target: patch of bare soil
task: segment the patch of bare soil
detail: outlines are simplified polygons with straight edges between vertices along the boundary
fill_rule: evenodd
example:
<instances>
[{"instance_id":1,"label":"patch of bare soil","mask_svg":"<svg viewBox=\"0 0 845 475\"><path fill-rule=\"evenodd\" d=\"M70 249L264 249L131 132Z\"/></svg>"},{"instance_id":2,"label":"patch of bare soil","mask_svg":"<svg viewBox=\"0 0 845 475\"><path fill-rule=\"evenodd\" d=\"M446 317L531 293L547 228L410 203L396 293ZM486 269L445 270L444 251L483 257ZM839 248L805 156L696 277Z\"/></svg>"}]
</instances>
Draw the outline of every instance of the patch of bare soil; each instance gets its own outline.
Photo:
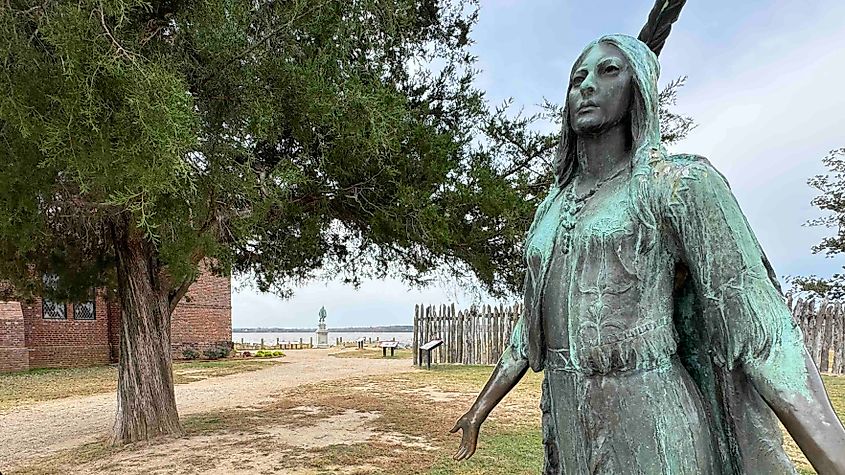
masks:
<instances>
[{"instance_id":1,"label":"patch of bare soil","mask_svg":"<svg viewBox=\"0 0 845 475\"><path fill-rule=\"evenodd\" d=\"M464 399L469 396L475 396L477 393L467 392L463 392L445 391L435 386L429 385L418 388L411 388L400 390L406 394L425 397L434 402L450 402L459 399Z\"/></svg>"},{"instance_id":2,"label":"patch of bare soil","mask_svg":"<svg viewBox=\"0 0 845 475\"><path fill-rule=\"evenodd\" d=\"M184 474L204 473L221 475L239 472L260 473L318 473L312 465L319 465L319 473L374 473L378 471L378 467L365 463L350 465L316 464L321 449L359 444L375 444L419 450L433 450L424 441L401 434L374 430L371 423L381 416L376 413L346 410L341 413L318 419L312 424L304 424L293 427L286 424L262 426L250 431L226 431L212 435L198 435L177 439L163 440L151 445L130 447L86 464L77 465L76 473L91 474L106 473L141 474L173 473ZM315 406L299 406L288 410L315 416L320 414L322 408Z\"/></svg>"},{"instance_id":3,"label":"patch of bare soil","mask_svg":"<svg viewBox=\"0 0 845 475\"><path fill-rule=\"evenodd\" d=\"M287 363L256 371L219 377L177 386L176 396L179 412L182 417L218 411L252 412L260 421L263 406L275 401L280 393L299 386L318 383L329 384L338 380L358 379L413 370L407 360L347 359L329 357L326 350L298 350L287 353ZM113 393L43 402L0 414L0 472L8 473L70 449L75 449L93 443L97 445L107 438L116 410L116 397ZM303 448L275 441L283 436L271 433L251 433L244 435L229 433L213 433L153 444L138 451L134 446L124 450L103 451L114 455L103 457L96 456L90 467L91 473L113 471L107 464L129 464L125 470L150 473L232 473L221 468L221 460L227 460L225 466L231 468L238 463L252 463L254 468L243 468L248 472L268 470L272 471L286 460L284 467L295 466L296 452ZM244 436L251 440L265 438L269 443L245 443ZM323 432L335 432L324 426ZM49 472L49 466L37 464ZM260 465L249 460L261 460ZM271 441L273 449L266 448ZM318 431L307 434L319 435ZM146 456L138 455L150 451Z\"/></svg>"}]
</instances>

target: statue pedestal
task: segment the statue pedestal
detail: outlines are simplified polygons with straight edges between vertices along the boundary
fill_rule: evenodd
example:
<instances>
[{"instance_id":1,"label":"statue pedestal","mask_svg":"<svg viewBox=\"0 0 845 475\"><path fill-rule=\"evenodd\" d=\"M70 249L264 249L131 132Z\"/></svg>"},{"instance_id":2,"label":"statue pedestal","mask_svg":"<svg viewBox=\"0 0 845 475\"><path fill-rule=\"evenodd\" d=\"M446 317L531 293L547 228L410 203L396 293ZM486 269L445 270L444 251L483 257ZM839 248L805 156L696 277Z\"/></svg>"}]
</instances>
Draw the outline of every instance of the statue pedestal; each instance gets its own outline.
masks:
<instances>
[{"instance_id":1,"label":"statue pedestal","mask_svg":"<svg viewBox=\"0 0 845 475\"><path fill-rule=\"evenodd\" d=\"M320 323L317 332L316 330L317 341L315 347L318 348L329 348L328 339L328 331L325 323Z\"/></svg>"}]
</instances>

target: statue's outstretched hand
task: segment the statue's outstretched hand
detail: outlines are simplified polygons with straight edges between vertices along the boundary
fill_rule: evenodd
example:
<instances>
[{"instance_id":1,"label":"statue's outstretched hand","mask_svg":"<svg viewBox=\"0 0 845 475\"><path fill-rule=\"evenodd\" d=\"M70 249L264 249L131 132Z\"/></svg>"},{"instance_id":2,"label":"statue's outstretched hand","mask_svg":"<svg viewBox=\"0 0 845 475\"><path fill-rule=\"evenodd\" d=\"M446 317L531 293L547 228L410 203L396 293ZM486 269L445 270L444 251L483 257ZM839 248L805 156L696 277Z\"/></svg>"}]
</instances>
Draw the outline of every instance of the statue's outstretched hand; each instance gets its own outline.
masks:
<instances>
[{"instance_id":1,"label":"statue's outstretched hand","mask_svg":"<svg viewBox=\"0 0 845 475\"><path fill-rule=\"evenodd\" d=\"M457 461L469 459L474 453L476 449L477 441L480 427L480 423L474 422L471 414L467 413L462 416L455 424L449 433L456 433L459 429L462 430L462 438L460 446L457 452L453 457Z\"/></svg>"}]
</instances>

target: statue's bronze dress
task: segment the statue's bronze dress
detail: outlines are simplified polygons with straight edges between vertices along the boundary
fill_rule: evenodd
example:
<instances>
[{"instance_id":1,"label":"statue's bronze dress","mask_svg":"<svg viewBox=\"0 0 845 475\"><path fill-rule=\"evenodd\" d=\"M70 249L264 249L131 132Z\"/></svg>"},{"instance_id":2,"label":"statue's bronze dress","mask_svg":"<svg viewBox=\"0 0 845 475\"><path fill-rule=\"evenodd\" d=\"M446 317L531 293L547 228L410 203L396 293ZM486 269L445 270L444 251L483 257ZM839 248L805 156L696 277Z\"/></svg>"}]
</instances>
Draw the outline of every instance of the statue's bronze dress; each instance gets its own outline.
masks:
<instances>
[{"instance_id":1,"label":"statue's bronze dress","mask_svg":"<svg viewBox=\"0 0 845 475\"><path fill-rule=\"evenodd\" d=\"M512 335L512 352L528 360L534 371L545 370L542 402L546 474L670 474L795 473L781 446L781 435L775 417L746 377L747 369L760 364L783 369L784 378L799 374L803 365L803 340L775 283L770 267L723 177L703 158L692 156L667 157L659 146L643 146L627 174L610 181L583 205L575 196L572 182L554 186L537 211L526 245L526 311ZM644 68L633 56L634 67Z\"/></svg>"}]
</instances>

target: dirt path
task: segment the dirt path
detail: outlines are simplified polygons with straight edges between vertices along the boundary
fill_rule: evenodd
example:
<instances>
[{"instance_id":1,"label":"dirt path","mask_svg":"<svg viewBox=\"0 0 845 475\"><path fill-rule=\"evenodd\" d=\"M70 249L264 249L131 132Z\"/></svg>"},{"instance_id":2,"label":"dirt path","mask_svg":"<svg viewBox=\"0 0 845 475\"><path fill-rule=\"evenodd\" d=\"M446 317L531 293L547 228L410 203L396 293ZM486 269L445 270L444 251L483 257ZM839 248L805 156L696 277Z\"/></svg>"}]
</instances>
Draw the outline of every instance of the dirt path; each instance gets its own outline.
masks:
<instances>
[{"instance_id":1,"label":"dirt path","mask_svg":"<svg viewBox=\"0 0 845 475\"><path fill-rule=\"evenodd\" d=\"M342 379L358 376L369 376L412 371L410 360L390 360L330 357L327 350L300 350L288 352L283 364L256 371L209 379L184 385L177 385L175 389L178 408L181 416L239 406L252 406L271 399L281 390L309 383ZM62 449L73 447L105 437L111 427L116 409L116 398L113 393L71 398L40 403L0 415L0 471L6 471Z\"/></svg>"}]
</instances>

